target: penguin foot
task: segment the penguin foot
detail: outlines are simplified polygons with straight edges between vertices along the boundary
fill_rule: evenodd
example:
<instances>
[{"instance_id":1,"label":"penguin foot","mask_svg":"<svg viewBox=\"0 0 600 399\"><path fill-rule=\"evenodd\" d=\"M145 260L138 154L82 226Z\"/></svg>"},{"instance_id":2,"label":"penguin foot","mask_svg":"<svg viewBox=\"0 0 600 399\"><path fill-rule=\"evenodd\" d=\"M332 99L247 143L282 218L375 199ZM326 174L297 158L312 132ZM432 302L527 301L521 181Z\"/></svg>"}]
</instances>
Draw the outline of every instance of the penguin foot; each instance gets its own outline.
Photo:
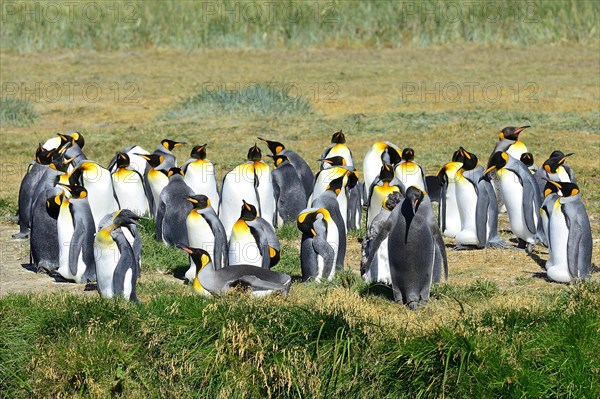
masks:
<instances>
[{"instance_id":1,"label":"penguin foot","mask_svg":"<svg viewBox=\"0 0 600 399\"><path fill-rule=\"evenodd\" d=\"M512 246L508 244L503 240L499 239L501 240L494 241L490 241L488 244L488 248L505 249L513 248Z\"/></svg>"},{"instance_id":2,"label":"penguin foot","mask_svg":"<svg viewBox=\"0 0 600 399\"><path fill-rule=\"evenodd\" d=\"M536 244L527 244L525 250L527 254L529 254L533 253L534 245Z\"/></svg>"},{"instance_id":3,"label":"penguin foot","mask_svg":"<svg viewBox=\"0 0 600 399\"><path fill-rule=\"evenodd\" d=\"M24 239L29 238L29 232L25 233L21 232L14 234L12 236L13 239Z\"/></svg>"},{"instance_id":4,"label":"penguin foot","mask_svg":"<svg viewBox=\"0 0 600 399\"><path fill-rule=\"evenodd\" d=\"M475 245L466 245L460 244L453 247L453 250L457 251L468 250L472 250L479 249L479 247Z\"/></svg>"},{"instance_id":5,"label":"penguin foot","mask_svg":"<svg viewBox=\"0 0 600 399\"><path fill-rule=\"evenodd\" d=\"M419 305L420 304L416 301L410 301L412 302L408 302L407 305L409 308L409 309L413 310L413 311L418 309Z\"/></svg>"}]
</instances>

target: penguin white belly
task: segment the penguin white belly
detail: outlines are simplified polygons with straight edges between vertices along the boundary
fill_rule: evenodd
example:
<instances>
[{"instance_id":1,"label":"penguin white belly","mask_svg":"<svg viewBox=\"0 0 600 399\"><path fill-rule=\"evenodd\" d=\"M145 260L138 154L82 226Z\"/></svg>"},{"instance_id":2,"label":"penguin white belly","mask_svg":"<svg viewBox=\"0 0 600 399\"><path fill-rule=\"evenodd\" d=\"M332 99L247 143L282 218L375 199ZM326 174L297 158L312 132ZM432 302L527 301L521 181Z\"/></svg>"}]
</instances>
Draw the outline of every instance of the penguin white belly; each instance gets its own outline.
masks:
<instances>
[{"instance_id":1,"label":"penguin white belly","mask_svg":"<svg viewBox=\"0 0 600 399\"><path fill-rule=\"evenodd\" d=\"M124 277L123 288L123 295L126 299L130 299L133 287L132 276L133 276L133 272L131 268L129 268L126 272Z\"/></svg>"},{"instance_id":2,"label":"penguin white belly","mask_svg":"<svg viewBox=\"0 0 600 399\"><path fill-rule=\"evenodd\" d=\"M456 189L456 183L453 181L449 181L446 191L445 200L445 228L442 233L446 236L450 237L454 237L462 230L460 213L458 205Z\"/></svg>"},{"instance_id":3,"label":"penguin white belly","mask_svg":"<svg viewBox=\"0 0 600 399\"><path fill-rule=\"evenodd\" d=\"M332 248L334 252L334 259L333 266L331 269L330 275L326 277L328 280L332 280L335 274L338 263L339 237L339 232L337 226L333 220L327 220L327 241Z\"/></svg>"},{"instance_id":4,"label":"penguin white belly","mask_svg":"<svg viewBox=\"0 0 600 399\"><path fill-rule=\"evenodd\" d=\"M518 160L520 159L522 154L528 152L527 148L523 142L519 140L516 141L516 142L509 146L507 150L506 151L509 155Z\"/></svg>"},{"instance_id":5,"label":"penguin white belly","mask_svg":"<svg viewBox=\"0 0 600 399\"><path fill-rule=\"evenodd\" d=\"M209 225L204 218L194 210L191 211L186 220L186 225L188 233L188 241L190 247L203 249L209 253L212 259L215 259L214 248L215 250L215 239L214 234ZM185 278L189 281L193 281L196 273L196 266L190 257L190 267L185 274Z\"/></svg>"},{"instance_id":6,"label":"penguin white belly","mask_svg":"<svg viewBox=\"0 0 600 399\"><path fill-rule=\"evenodd\" d=\"M262 267L262 256L253 235L251 233L249 228L243 221L239 221L234 225L229 246L229 265L247 264Z\"/></svg>"},{"instance_id":7,"label":"penguin white belly","mask_svg":"<svg viewBox=\"0 0 600 399\"><path fill-rule=\"evenodd\" d=\"M149 213L149 205L146 197L142 180L139 175L135 172L124 169L121 169L112 175L114 189L118 199L119 203L121 209L128 209L140 216L142 216Z\"/></svg>"},{"instance_id":8,"label":"penguin white belly","mask_svg":"<svg viewBox=\"0 0 600 399\"><path fill-rule=\"evenodd\" d=\"M567 172L565 168L561 166L560 165L557 169L557 174L560 182L567 182L571 183L571 179Z\"/></svg>"},{"instance_id":9,"label":"penguin white belly","mask_svg":"<svg viewBox=\"0 0 600 399\"><path fill-rule=\"evenodd\" d=\"M56 149L61 143L61 138L57 136L55 137L53 137L47 140L42 146L44 149L49 150Z\"/></svg>"},{"instance_id":10,"label":"penguin white belly","mask_svg":"<svg viewBox=\"0 0 600 399\"><path fill-rule=\"evenodd\" d=\"M353 159L351 153L349 149L346 145L342 144L338 144L331 148L331 149L327 154L327 158L330 158L336 156L340 156L346 160L346 166L352 167L354 166Z\"/></svg>"},{"instance_id":11,"label":"penguin white belly","mask_svg":"<svg viewBox=\"0 0 600 399\"><path fill-rule=\"evenodd\" d=\"M422 190L425 190L425 184L423 180L422 173L420 166L413 162L404 162L397 165L395 169L395 177L402 182L406 189L411 186L414 186Z\"/></svg>"},{"instance_id":12,"label":"penguin white belly","mask_svg":"<svg viewBox=\"0 0 600 399\"><path fill-rule=\"evenodd\" d=\"M231 236L233 226L240 217L241 208L243 204L243 200L253 205L258 209L259 206L253 183L253 179L247 179L235 172L235 170L226 174L222 189L222 193L219 211L219 218L223 225L228 238Z\"/></svg>"},{"instance_id":13,"label":"penguin white belly","mask_svg":"<svg viewBox=\"0 0 600 399\"><path fill-rule=\"evenodd\" d=\"M114 273L120 256L116 243L108 236L111 242L103 245L98 242L98 237L97 235L94 245L94 251L96 267L96 274L98 290L99 290L102 297L110 298L114 295L112 286Z\"/></svg>"},{"instance_id":14,"label":"penguin white belly","mask_svg":"<svg viewBox=\"0 0 600 399\"><path fill-rule=\"evenodd\" d=\"M262 162L255 162L255 172L257 175L259 184L257 188L260 202L260 209L259 216L266 220L269 224L273 225L274 221L275 211L276 206L275 202L272 179L269 167Z\"/></svg>"},{"instance_id":15,"label":"penguin white belly","mask_svg":"<svg viewBox=\"0 0 600 399\"><path fill-rule=\"evenodd\" d=\"M153 198L153 203L154 201L156 212L160 203L160 195L162 191L168 183L168 177L161 172L154 170L150 170L147 176Z\"/></svg>"},{"instance_id":16,"label":"penguin white belly","mask_svg":"<svg viewBox=\"0 0 600 399\"><path fill-rule=\"evenodd\" d=\"M569 232L564 215L560 208L559 200L557 200L554 206L552 216L549 221L550 236L549 247L549 258L545 266L547 271L547 275L551 280L559 282L567 283L571 282L573 277L569 272L568 263L567 247Z\"/></svg>"},{"instance_id":17,"label":"penguin white belly","mask_svg":"<svg viewBox=\"0 0 600 399\"><path fill-rule=\"evenodd\" d=\"M151 153L139 146L136 146L127 152L130 160L130 167L139 172L143 177L147 163L145 159L135 154L143 154L147 155Z\"/></svg>"},{"instance_id":18,"label":"penguin white belly","mask_svg":"<svg viewBox=\"0 0 600 399\"><path fill-rule=\"evenodd\" d=\"M343 190L336 198L338 203L340 212L342 216L345 231L347 231L348 227L347 228L348 221L347 223L348 217L348 198L345 190Z\"/></svg>"},{"instance_id":19,"label":"penguin white belly","mask_svg":"<svg viewBox=\"0 0 600 399\"><path fill-rule=\"evenodd\" d=\"M374 218L381 212L383 200L392 192L399 191L396 187L388 186L375 186L368 207L367 228L370 226ZM358 217L358 211L357 214Z\"/></svg>"},{"instance_id":20,"label":"penguin white belly","mask_svg":"<svg viewBox=\"0 0 600 399\"><path fill-rule=\"evenodd\" d=\"M460 216L461 231L457 234L455 238L458 243L464 245L479 245L476 227L476 213L477 195L473 186L466 178L462 177L457 179L456 188L456 200Z\"/></svg>"},{"instance_id":21,"label":"penguin white belly","mask_svg":"<svg viewBox=\"0 0 600 399\"><path fill-rule=\"evenodd\" d=\"M118 205L114 197L112 179L108 171L100 168L95 168L98 173L90 172L84 172L83 176L84 186L88 192L88 199L94 220L96 230L101 219L108 214L112 213L118 209Z\"/></svg>"},{"instance_id":22,"label":"penguin white belly","mask_svg":"<svg viewBox=\"0 0 600 399\"><path fill-rule=\"evenodd\" d=\"M70 273L68 263L70 246L74 231L73 219L68 206L68 202L63 202L60 209L59 215L57 219L57 228L59 247L59 267L57 272L66 279L73 279L74 276Z\"/></svg>"},{"instance_id":23,"label":"penguin white belly","mask_svg":"<svg viewBox=\"0 0 600 399\"><path fill-rule=\"evenodd\" d=\"M324 259L321 255L317 254L317 274L315 278L316 283L321 281L323 277L324 265Z\"/></svg>"},{"instance_id":24,"label":"penguin white belly","mask_svg":"<svg viewBox=\"0 0 600 399\"><path fill-rule=\"evenodd\" d=\"M214 167L212 163L204 160L200 160L190 163L188 166L184 178L184 182L192 189L195 194L204 194L210 199L212 207L217 207L219 203L219 196L216 183L216 176Z\"/></svg>"},{"instance_id":25,"label":"penguin white belly","mask_svg":"<svg viewBox=\"0 0 600 399\"><path fill-rule=\"evenodd\" d=\"M529 243L535 243L535 234L530 233L525 222L523 211L523 188L519 181L519 178L511 171L504 169L498 170L498 175L500 179L500 186L505 203L509 219L509 223L512 231L517 237Z\"/></svg>"},{"instance_id":26,"label":"penguin white belly","mask_svg":"<svg viewBox=\"0 0 600 399\"><path fill-rule=\"evenodd\" d=\"M375 281L387 284L391 284L391 275L389 262L388 239L389 238L385 238L381 243L372 262L368 271L365 276L367 281Z\"/></svg>"},{"instance_id":27,"label":"penguin white belly","mask_svg":"<svg viewBox=\"0 0 600 399\"><path fill-rule=\"evenodd\" d=\"M379 174L382 166L381 155L383 151L370 150L365 157L363 164L363 176L365 184L364 186L365 194L365 198L369 198L369 190L372 184L375 180Z\"/></svg>"}]
</instances>

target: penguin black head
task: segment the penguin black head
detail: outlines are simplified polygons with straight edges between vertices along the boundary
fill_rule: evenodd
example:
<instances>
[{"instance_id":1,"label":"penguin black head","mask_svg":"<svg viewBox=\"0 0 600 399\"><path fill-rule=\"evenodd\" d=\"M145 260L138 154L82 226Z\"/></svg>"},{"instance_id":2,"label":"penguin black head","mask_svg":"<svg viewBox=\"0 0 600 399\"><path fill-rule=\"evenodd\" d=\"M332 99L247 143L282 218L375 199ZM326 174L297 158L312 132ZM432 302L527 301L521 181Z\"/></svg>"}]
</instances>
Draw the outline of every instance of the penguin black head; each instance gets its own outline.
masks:
<instances>
[{"instance_id":1,"label":"penguin black head","mask_svg":"<svg viewBox=\"0 0 600 399\"><path fill-rule=\"evenodd\" d=\"M402 152L402 160L407 161L413 161L414 159L414 150L411 148L405 148Z\"/></svg>"},{"instance_id":2,"label":"penguin black head","mask_svg":"<svg viewBox=\"0 0 600 399\"><path fill-rule=\"evenodd\" d=\"M71 132L73 133L65 134L57 133L57 134L61 139L61 146L77 144L81 150L82 149L84 148L85 142L83 135L82 135L78 132Z\"/></svg>"},{"instance_id":3,"label":"penguin black head","mask_svg":"<svg viewBox=\"0 0 600 399\"><path fill-rule=\"evenodd\" d=\"M287 161L289 161L289 159L287 156L283 155L267 155L272 158L275 166L278 167L283 163Z\"/></svg>"},{"instance_id":4,"label":"penguin black head","mask_svg":"<svg viewBox=\"0 0 600 399\"><path fill-rule=\"evenodd\" d=\"M132 211L128 209L122 209L115 212L113 219L113 224L117 226L123 226L136 225L138 220L143 219L143 218Z\"/></svg>"},{"instance_id":5,"label":"penguin black head","mask_svg":"<svg viewBox=\"0 0 600 399\"><path fill-rule=\"evenodd\" d=\"M580 193L580 191L578 185L574 183L566 182L556 182L548 180L547 179L547 184L551 184L555 186L561 192L563 197L569 197L574 196Z\"/></svg>"},{"instance_id":6,"label":"penguin black head","mask_svg":"<svg viewBox=\"0 0 600 399\"><path fill-rule=\"evenodd\" d=\"M318 235L314 229L313 225L316 220L318 213L319 213L317 209L313 209L310 211L301 212L297 219L297 228L302 232L314 236Z\"/></svg>"},{"instance_id":7,"label":"penguin black head","mask_svg":"<svg viewBox=\"0 0 600 399\"><path fill-rule=\"evenodd\" d=\"M247 156L247 160L250 161L260 161L262 158L262 153L259 147L256 144L248 150Z\"/></svg>"},{"instance_id":8,"label":"penguin black head","mask_svg":"<svg viewBox=\"0 0 600 399\"><path fill-rule=\"evenodd\" d=\"M558 193L560 189L559 189L558 185L554 182L547 179L546 180L545 178L546 182L543 193L544 197L544 198L553 193Z\"/></svg>"},{"instance_id":9,"label":"penguin black head","mask_svg":"<svg viewBox=\"0 0 600 399\"><path fill-rule=\"evenodd\" d=\"M414 213L416 213L420 204L423 200L425 196L425 192L424 192L420 189L419 188L414 186L410 186L406 191L405 197L409 202L410 203Z\"/></svg>"},{"instance_id":10,"label":"penguin black head","mask_svg":"<svg viewBox=\"0 0 600 399\"><path fill-rule=\"evenodd\" d=\"M331 142L333 144L344 144L346 141L345 136L342 131L343 130L341 130L336 132L332 135Z\"/></svg>"},{"instance_id":11,"label":"penguin black head","mask_svg":"<svg viewBox=\"0 0 600 399\"><path fill-rule=\"evenodd\" d=\"M191 197L186 197L185 199L193 204L193 208L196 209L205 209L212 205L211 204L210 200L206 195L200 194L199 195L189 196Z\"/></svg>"},{"instance_id":12,"label":"penguin black head","mask_svg":"<svg viewBox=\"0 0 600 399\"><path fill-rule=\"evenodd\" d=\"M566 158L574 154L575 153L570 153L568 154L564 154L561 156L549 158L549 159L545 161L542 167L547 173L549 173L553 174L557 172L558 167L562 165L566 160Z\"/></svg>"},{"instance_id":13,"label":"penguin black head","mask_svg":"<svg viewBox=\"0 0 600 399\"><path fill-rule=\"evenodd\" d=\"M154 154L139 154L135 153L135 155L137 155L141 157L146 160L151 167L154 168L158 167L164 160L164 158L162 155Z\"/></svg>"},{"instance_id":14,"label":"penguin black head","mask_svg":"<svg viewBox=\"0 0 600 399\"><path fill-rule=\"evenodd\" d=\"M48 215L54 219L57 219L59 215L62 202L64 194L60 193L54 197L50 198L46 201L46 208Z\"/></svg>"},{"instance_id":15,"label":"penguin black head","mask_svg":"<svg viewBox=\"0 0 600 399\"><path fill-rule=\"evenodd\" d=\"M346 175L343 175L333 180L328 184L327 189L327 190L332 191L337 195L335 196L339 195L343 187L343 180L345 176Z\"/></svg>"},{"instance_id":16,"label":"penguin black head","mask_svg":"<svg viewBox=\"0 0 600 399\"><path fill-rule=\"evenodd\" d=\"M562 151L558 150L554 150L550 155L548 158L560 157L564 157L565 155Z\"/></svg>"},{"instance_id":17,"label":"penguin black head","mask_svg":"<svg viewBox=\"0 0 600 399\"><path fill-rule=\"evenodd\" d=\"M391 165L384 163L381 168L380 171L379 177L381 181L386 182L388 183L392 181L394 177L394 171Z\"/></svg>"},{"instance_id":18,"label":"penguin black head","mask_svg":"<svg viewBox=\"0 0 600 399\"><path fill-rule=\"evenodd\" d=\"M57 151L55 150L47 150L40 144L36 151L35 159L38 164L45 165L49 165L52 161L57 155Z\"/></svg>"},{"instance_id":19,"label":"penguin black head","mask_svg":"<svg viewBox=\"0 0 600 399\"><path fill-rule=\"evenodd\" d=\"M130 163L130 159L127 153L121 152L120 151L117 155L116 162L117 168L125 168L129 167Z\"/></svg>"},{"instance_id":20,"label":"penguin black head","mask_svg":"<svg viewBox=\"0 0 600 399\"><path fill-rule=\"evenodd\" d=\"M347 184L347 188L350 189L354 188L358 183L359 179L358 174L359 173L355 170L351 172L349 170L347 173L348 179Z\"/></svg>"},{"instance_id":21,"label":"penguin black head","mask_svg":"<svg viewBox=\"0 0 600 399\"><path fill-rule=\"evenodd\" d=\"M452 162L463 162L464 157L462 151L461 152L462 148L461 146L460 149L454 152L452 158Z\"/></svg>"},{"instance_id":22,"label":"penguin black head","mask_svg":"<svg viewBox=\"0 0 600 399\"><path fill-rule=\"evenodd\" d=\"M488 174L490 172L495 169L498 170L503 168L507 163L509 159L509 157L507 153L502 151L496 151L490 158L488 163L488 167L484 174Z\"/></svg>"},{"instance_id":23,"label":"penguin black head","mask_svg":"<svg viewBox=\"0 0 600 399\"><path fill-rule=\"evenodd\" d=\"M169 151L171 151L176 147L181 146L187 144L187 142L178 142L171 140L167 139L163 139L161 142L161 145L166 149Z\"/></svg>"},{"instance_id":24,"label":"penguin black head","mask_svg":"<svg viewBox=\"0 0 600 399\"><path fill-rule=\"evenodd\" d=\"M461 146L459 152L460 150L462 157L463 169L468 171L473 169L477 167L478 161L478 159L476 155L467 151L462 147Z\"/></svg>"},{"instance_id":25,"label":"penguin black head","mask_svg":"<svg viewBox=\"0 0 600 399\"><path fill-rule=\"evenodd\" d=\"M78 185L68 185L60 183L57 184L65 188L71 195L71 199L83 199L87 197L87 191L84 186Z\"/></svg>"},{"instance_id":26,"label":"penguin black head","mask_svg":"<svg viewBox=\"0 0 600 399\"><path fill-rule=\"evenodd\" d=\"M344 157L340 156L333 156L333 157L317 160L322 162L327 163L333 166L346 166L346 160Z\"/></svg>"},{"instance_id":27,"label":"penguin black head","mask_svg":"<svg viewBox=\"0 0 600 399\"><path fill-rule=\"evenodd\" d=\"M209 253L203 249L199 248L191 248L183 244L177 244L176 247L180 249L189 254L192 259L197 267L196 276L201 269L212 262L211 257Z\"/></svg>"},{"instance_id":28,"label":"penguin black head","mask_svg":"<svg viewBox=\"0 0 600 399\"><path fill-rule=\"evenodd\" d=\"M172 167L174 168L170 168L167 174L167 175L170 179L172 176L175 176L179 175L184 176L184 171L177 167Z\"/></svg>"},{"instance_id":29,"label":"penguin black head","mask_svg":"<svg viewBox=\"0 0 600 399\"><path fill-rule=\"evenodd\" d=\"M266 144L273 155L277 155L282 151L286 148L285 147L282 143L265 139L260 137L256 137L262 141Z\"/></svg>"},{"instance_id":30,"label":"penguin black head","mask_svg":"<svg viewBox=\"0 0 600 399\"><path fill-rule=\"evenodd\" d=\"M519 136L520 133L525 129L531 127L528 125L520 127L513 127L511 126L503 128L500 133L499 136L500 139L517 140L518 140Z\"/></svg>"},{"instance_id":31,"label":"penguin black head","mask_svg":"<svg viewBox=\"0 0 600 399\"><path fill-rule=\"evenodd\" d=\"M382 153L381 156L382 163L386 163L387 162L389 163L393 166L401 162L402 159L401 156L396 149L390 146L387 146ZM387 157L389 161L385 159Z\"/></svg>"},{"instance_id":32,"label":"penguin black head","mask_svg":"<svg viewBox=\"0 0 600 399\"><path fill-rule=\"evenodd\" d=\"M64 154L61 154L61 155L53 159L49 166L52 169L61 172L66 173L69 165L75 158L65 159Z\"/></svg>"},{"instance_id":33,"label":"penguin black head","mask_svg":"<svg viewBox=\"0 0 600 399\"><path fill-rule=\"evenodd\" d=\"M520 160L528 167L529 167L533 166L534 162L533 154L529 152L528 152L521 154Z\"/></svg>"},{"instance_id":34,"label":"penguin black head","mask_svg":"<svg viewBox=\"0 0 600 399\"><path fill-rule=\"evenodd\" d=\"M258 216L258 214L255 206L246 202L247 201L243 200L243 204L241 208L241 212L240 217L242 220L249 221L255 220Z\"/></svg>"},{"instance_id":35,"label":"penguin black head","mask_svg":"<svg viewBox=\"0 0 600 399\"><path fill-rule=\"evenodd\" d=\"M382 205L388 210L391 211L400 203L403 199L404 198L400 192L392 192L385 198Z\"/></svg>"},{"instance_id":36,"label":"penguin black head","mask_svg":"<svg viewBox=\"0 0 600 399\"><path fill-rule=\"evenodd\" d=\"M190 156L195 159L204 160L206 157L206 150L207 144L205 143L206 144L195 146L192 150Z\"/></svg>"}]
</instances>

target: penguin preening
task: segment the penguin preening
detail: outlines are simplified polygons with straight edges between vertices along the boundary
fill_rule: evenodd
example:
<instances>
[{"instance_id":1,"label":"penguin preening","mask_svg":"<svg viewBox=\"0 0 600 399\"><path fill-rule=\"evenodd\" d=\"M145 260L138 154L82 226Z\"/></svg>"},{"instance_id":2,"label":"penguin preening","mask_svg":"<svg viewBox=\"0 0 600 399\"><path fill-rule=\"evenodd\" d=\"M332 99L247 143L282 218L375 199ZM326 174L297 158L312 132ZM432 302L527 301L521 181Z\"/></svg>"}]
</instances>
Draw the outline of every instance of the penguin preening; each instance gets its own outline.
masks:
<instances>
[{"instance_id":1,"label":"penguin preening","mask_svg":"<svg viewBox=\"0 0 600 399\"><path fill-rule=\"evenodd\" d=\"M429 198L424 192L415 186L410 186L406 191L405 198L394 209L388 219L392 226L387 226L383 231L389 230L388 243L388 257L390 264L390 272L395 301L405 304L413 310L420 306L426 305L429 299L431 284L441 281L442 268L446 279L448 271L445 247L435 219Z\"/></svg>"},{"instance_id":2,"label":"penguin preening","mask_svg":"<svg viewBox=\"0 0 600 399\"><path fill-rule=\"evenodd\" d=\"M520 160L526 165L532 174L536 172L538 168L535 164L533 154L529 152L524 152L526 153L521 154Z\"/></svg>"},{"instance_id":3,"label":"penguin preening","mask_svg":"<svg viewBox=\"0 0 600 399\"><path fill-rule=\"evenodd\" d=\"M291 283L291 277L286 274L255 266L246 264L223 268L216 270L214 267L209 253L204 250L196 248L190 248L185 245L179 244L176 246L189 254L197 269L196 275L193 281L193 287L195 292L202 295L222 295L234 288L241 287L250 290L252 295L261 297L275 293L281 293L287 296Z\"/></svg>"},{"instance_id":4,"label":"penguin preening","mask_svg":"<svg viewBox=\"0 0 600 399\"><path fill-rule=\"evenodd\" d=\"M531 251L534 244L541 240L538 233L539 223L539 210L542 204L541 195L534 177L523 163L519 160L514 158L505 152L498 151L490 158L487 169L484 174L488 174L495 169L499 180L499 187L503 195L509 219L509 223L512 231L519 240L519 247Z\"/></svg>"},{"instance_id":5,"label":"penguin preening","mask_svg":"<svg viewBox=\"0 0 600 399\"><path fill-rule=\"evenodd\" d=\"M393 166L392 167L401 162L401 151L399 147L392 143L387 141L382 142L375 142L370 148L366 154L363 163L364 192L364 196L367 200L370 195L370 190L373 183L379 174L384 162Z\"/></svg>"},{"instance_id":6,"label":"penguin preening","mask_svg":"<svg viewBox=\"0 0 600 399\"><path fill-rule=\"evenodd\" d=\"M96 279L98 292L104 299L119 295L131 301L138 302L136 291L136 286L140 271L140 263L135 250L136 242L142 240L137 233L134 237L134 246L129 242L124 232L134 226L140 217L135 212L124 209L105 216L99 224L99 230L94 239L94 252L96 268Z\"/></svg>"},{"instance_id":7,"label":"penguin preening","mask_svg":"<svg viewBox=\"0 0 600 399\"><path fill-rule=\"evenodd\" d=\"M400 182L396 179L394 184L395 177L393 167L387 163L383 163L378 176L372 183L372 187L368 190L370 194L367 204L367 230L374 219L384 207L385 200L388 196L390 194L394 192L401 192L404 188Z\"/></svg>"},{"instance_id":8,"label":"penguin preening","mask_svg":"<svg viewBox=\"0 0 600 399\"><path fill-rule=\"evenodd\" d=\"M280 245L279 240L272 225L259 216L255 206L243 201L238 221L233 226L229 242L229 265L249 264L268 269L277 264L280 258Z\"/></svg>"},{"instance_id":9,"label":"penguin preening","mask_svg":"<svg viewBox=\"0 0 600 399\"><path fill-rule=\"evenodd\" d=\"M163 139L157 147L153 154L159 155L163 156L164 162L164 169L168 170L172 168L177 167L177 161L175 156L172 152L175 148L184 145L188 143L184 142L179 142L168 139Z\"/></svg>"},{"instance_id":10,"label":"penguin preening","mask_svg":"<svg viewBox=\"0 0 600 399\"><path fill-rule=\"evenodd\" d=\"M394 170L395 176L402 184L405 187L415 186L425 191L427 191L425 174L421 166L414 162L414 150L411 148L405 148L402 152L402 161L395 166Z\"/></svg>"},{"instance_id":11,"label":"penguin preening","mask_svg":"<svg viewBox=\"0 0 600 399\"><path fill-rule=\"evenodd\" d=\"M353 168L354 164L352 153L346 145L346 140L345 136L341 130L333 133L331 140L332 145L323 152L321 156L321 160L337 156L344 157L345 163L348 167ZM321 170L330 166L323 162L320 168Z\"/></svg>"},{"instance_id":12,"label":"penguin preening","mask_svg":"<svg viewBox=\"0 0 600 399\"><path fill-rule=\"evenodd\" d=\"M328 280L332 280L340 262L338 258L340 254L339 232L336 224L328 210L324 208L310 208L302 211L297 218L297 227L302 233L300 261L301 259L302 280L306 281L311 278L315 278L317 282L323 279Z\"/></svg>"},{"instance_id":13,"label":"penguin preening","mask_svg":"<svg viewBox=\"0 0 600 399\"><path fill-rule=\"evenodd\" d=\"M306 205L307 201L306 192L298 175L288 158L284 155L272 155L275 168L272 173L272 177L274 193L276 204L276 227L280 227L285 223L295 220L299 214Z\"/></svg>"},{"instance_id":14,"label":"penguin preening","mask_svg":"<svg viewBox=\"0 0 600 399\"><path fill-rule=\"evenodd\" d=\"M262 141L267 145L273 156L280 155L286 156L291 164L294 168L300 180L305 191L306 198L310 197L312 193L314 180L314 176L309 166L303 158L295 152L286 148L282 143L265 139L260 137L257 138Z\"/></svg>"},{"instance_id":15,"label":"penguin preening","mask_svg":"<svg viewBox=\"0 0 600 399\"><path fill-rule=\"evenodd\" d=\"M219 269L228 265L228 247L227 236L223 226L215 211L211 205L211 201L206 195L200 194L185 198L188 202L192 203L193 208L189 213L186 220L189 246L193 248L199 248L208 252L213 260L215 268ZM194 262L191 262L190 267L185 274L186 280L192 282L196 274L196 267Z\"/></svg>"},{"instance_id":16,"label":"penguin preening","mask_svg":"<svg viewBox=\"0 0 600 399\"><path fill-rule=\"evenodd\" d=\"M566 154L559 152L560 154L553 157L552 156L544 162L541 168L535 172L534 176L537 182L537 183L541 193L547 180L558 182L567 182L576 183L574 180L574 176L573 172L569 173L565 167L566 159L575 154L573 153ZM553 152L554 155L557 152Z\"/></svg>"},{"instance_id":17,"label":"penguin preening","mask_svg":"<svg viewBox=\"0 0 600 399\"><path fill-rule=\"evenodd\" d=\"M184 182L192 189L195 194L201 194L206 195L217 211L220 198L218 193L216 175L214 166L211 161L206 159L206 151L207 143L193 147L189 158L181 167L184 173Z\"/></svg>"}]
</instances>

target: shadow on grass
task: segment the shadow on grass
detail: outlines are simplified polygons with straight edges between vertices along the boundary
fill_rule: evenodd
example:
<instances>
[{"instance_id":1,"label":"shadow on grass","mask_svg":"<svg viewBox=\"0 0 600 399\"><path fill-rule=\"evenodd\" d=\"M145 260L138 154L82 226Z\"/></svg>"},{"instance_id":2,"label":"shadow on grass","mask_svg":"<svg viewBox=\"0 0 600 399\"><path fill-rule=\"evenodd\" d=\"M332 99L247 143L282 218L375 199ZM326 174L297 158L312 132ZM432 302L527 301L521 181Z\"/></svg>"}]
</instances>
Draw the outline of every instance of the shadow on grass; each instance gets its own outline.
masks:
<instances>
[{"instance_id":1,"label":"shadow on grass","mask_svg":"<svg viewBox=\"0 0 600 399\"><path fill-rule=\"evenodd\" d=\"M393 290L391 286L377 282L369 283L364 289L359 290L359 294L362 296L379 296L389 300L394 301Z\"/></svg>"}]
</instances>

